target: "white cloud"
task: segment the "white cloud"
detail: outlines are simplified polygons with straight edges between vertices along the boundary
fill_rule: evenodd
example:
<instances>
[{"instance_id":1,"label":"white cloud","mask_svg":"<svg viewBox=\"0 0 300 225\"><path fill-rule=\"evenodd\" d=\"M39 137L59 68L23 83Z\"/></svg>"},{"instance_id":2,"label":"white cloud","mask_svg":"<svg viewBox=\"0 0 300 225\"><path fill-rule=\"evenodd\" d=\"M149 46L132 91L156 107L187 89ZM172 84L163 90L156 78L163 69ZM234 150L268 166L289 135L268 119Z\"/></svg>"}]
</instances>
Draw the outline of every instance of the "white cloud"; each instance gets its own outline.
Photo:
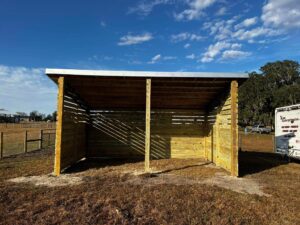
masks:
<instances>
[{"instance_id":1,"label":"white cloud","mask_svg":"<svg viewBox=\"0 0 300 225\"><path fill-rule=\"evenodd\" d=\"M258 27L250 30L241 29L235 32L232 36L240 40L253 40L253 39L258 37L261 36L267 37L272 36L276 36L281 34L283 33L279 30L276 30L268 28L262 27Z\"/></svg>"},{"instance_id":2,"label":"white cloud","mask_svg":"<svg viewBox=\"0 0 300 225\"><path fill-rule=\"evenodd\" d=\"M183 32L178 34L172 35L171 36L171 41L174 42L179 42L188 40L191 41L199 41L203 39L204 38L200 35L195 34L187 32Z\"/></svg>"},{"instance_id":3,"label":"white cloud","mask_svg":"<svg viewBox=\"0 0 300 225\"><path fill-rule=\"evenodd\" d=\"M158 62L159 61L163 60L167 61L170 60L174 60L178 58L175 56L163 56L160 54L158 54L153 57L152 58L148 63L149 64L154 64Z\"/></svg>"},{"instance_id":4,"label":"white cloud","mask_svg":"<svg viewBox=\"0 0 300 225\"><path fill-rule=\"evenodd\" d=\"M174 60L178 58L174 56L173 56L165 56L164 55L163 60Z\"/></svg>"},{"instance_id":5,"label":"white cloud","mask_svg":"<svg viewBox=\"0 0 300 225\"><path fill-rule=\"evenodd\" d=\"M280 28L285 28L287 29L295 27L295 28L300 27L300 4L299 0L268 0L266 4L263 7L263 12L261 18L266 26L272 26Z\"/></svg>"},{"instance_id":6,"label":"white cloud","mask_svg":"<svg viewBox=\"0 0 300 225\"><path fill-rule=\"evenodd\" d=\"M33 110L37 110L44 113L50 113L54 111L56 106L56 86L44 73L44 69L38 68L15 67L11 67L3 65L0 65L0 88L1 92L0 97L0 101L1 103L0 108L4 108L11 112L21 111L27 113Z\"/></svg>"},{"instance_id":7,"label":"white cloud","mask_svg":"<svg viewBox=\"0 0 300 225\"><path fill-rule=\"evenodd\" d=\"M216 43L209 46L207 50L203 55L200 61L204 63L211 62L219 55L222 55L221 59L232 59L240 57L241 58L250 55L250 52L245 52L240 50L242 46L242 44L238 43L231 43L223 41L221 42L216 42Z\"/></svg>"},{"instance_id":8,"label":"white cloud","mask_svg":"<svg viewBox=\"0 0 300 225\"><path fill-rule=\"evenodd\" d=\"M231 37L233 32L232 33L233 27L232 29L233 24L240 18L237 16L234 17L228 20L221 20L214 23L210 22L208 22L204 23L203 29L208 30L210 30L210 35L214 35L214 38L217 40L223 40L227 39Z\"/></svg>"},{"instance_id":9,"label":"white cloud","mask_svg":"<svg viewBox=\"0 0 300 225\"><path fill-rule=\"evenodd\" d=\"M209 35L213 36L214 39L220 41L231 42L242 41L246 41L250 43L262 43L255 40L257 38L265 38L277 36L283 34L283 30L263 26L254 26L259 21L257 17L248 18L237 24L238 19L240 17L236 16L228 20L219 20L215 22L205 22L202 29L209 30ZM253 28L250 27L253 26Z\"/></svg>"},{"instance_id":10,"label":"white cloud","mask_svg":"<svg viewBox=\"0 0 300 225\"><path fill-rule=\"evenodd\" d=\"M258 20L257 17L252 17L254 18L248 18L243 21L240 23L236 25L235 24L235 29L240 29L244 27L248 27L256 24Z\"/></svg>"},{"instance_id":11,"label":"white cloud","mask_svg":"<svg viewBox=\"0 0 300 225\"><path fill-rule=\"evenodd\" d=\"M252 53L243 51L235 50L225 50L222 54L222 59L226 60L229 59L234 59L238 58L239 59L244 58L251 55L251 54Z\"/></svg>"},{"instance_id":12,"label":"white cloud","mask_svg":"<svg viewBox=\"0 0 300 225\"><path fill-rule=\"evenodd\" d=\"M187 49L192 45L190 43L186 43L184 46L185 49Z\"/></svg>"},{"instance_id":13,"label":"white cloud","mask_svg":"<svg viewBox=\"0 0 300 225\"><path fill-rule=\"evenodd\" d=\"M158 62L162 57L161 54L159 54L155 55L154 57L152 57L151 61L147 62L150 64L154 64Z\"/></svg>"},{"instance_id":14,"label":"white cloud","mask_svg":"<svg viewBox=\"0 0 300 225\"><path fill-rule=\"evenodd\" d=\"M189 8L179 13L174 15L175 19L179 21L184 20L192 20L197 19L201 16L203 15L203 10L207 8L216 2L216 0L186 0L187 5L188 3Z\"/></svg>"},{"instance_id":15,"label":"white cloud","mask_svg":"<svg viewBox=\"0 0 300 225\"><path fill-rule=\"evenodd\" d=\"M223 7L219 8L220 9L216 12L216 16L222 16L226 14L227 10L227 8L226 7Z\"/></svg>"},{"instance_id":16,"label":"white cloud","mask_svg":"<svg viewBox=\"0 0 300 225\"><path fill-rule=\"evenodd\" d=\"M152 39L153 39L153 37L151 33L143 33L145 34L137 35L133 35L129 34L122 37L121 37L119 42L118 43L119 46L131 45L138 44L149 41Z\"/></svg>"},{"instance_id":17,"label":"white cloud","mask_svg":"<svg viewBox=\"0 0 300 225\"><path fill-rule=\"evenodd\" d=\"M151 1L142 0L134 7L129 8L128 12L129 14L134 13L136 13L142 16L146 16L150 14L154 7L159 6L157 5L170 4L173 2L170 0L149 0Z\"/></svg>"},{"instance_id":18,"label":"white cloud","mask_svg":"<svg viewBox=\"0 0 300 225\"><path fill-rule=\"evenodd\" d=\"M206 52L204 53L202 59L201 57L201 62L205 62L204 63L213 61L215 57L221 53L221 51L225 49L230 47L231 46L230 43L224 42L218 42L214 44L209 46Z\"/></svg>"},{"instance_id":19,"label":"white cloud","mask_svg":"<svg viewBox=\"0 0 300 225\"><path fill-rule=\"evenodd\" d=\"M187 59L195 59L196 58L195 54L189 54L191 55L187 55L186 58Z\"/></svg>"},{"instance_id":20,"label":"white cloud","mask_svg":"<svg viewBox=\"0 0 300 225\"><path fill-rule=\"evenodd\" d=\"M242 46L242 44L237 43L233 43L231 46L232 49L240 49Z\"/></svg>"},{"instance_id":21,"label":"white cloud","mask_svg":"<svg viewBox=\"0 0 300 225\"><path fill-rule=\"evenodd\" d=\"M100 26L104 28L105 27L107 26L106 22L104 21L100 21Z\"/></svg>"}]
</instances>

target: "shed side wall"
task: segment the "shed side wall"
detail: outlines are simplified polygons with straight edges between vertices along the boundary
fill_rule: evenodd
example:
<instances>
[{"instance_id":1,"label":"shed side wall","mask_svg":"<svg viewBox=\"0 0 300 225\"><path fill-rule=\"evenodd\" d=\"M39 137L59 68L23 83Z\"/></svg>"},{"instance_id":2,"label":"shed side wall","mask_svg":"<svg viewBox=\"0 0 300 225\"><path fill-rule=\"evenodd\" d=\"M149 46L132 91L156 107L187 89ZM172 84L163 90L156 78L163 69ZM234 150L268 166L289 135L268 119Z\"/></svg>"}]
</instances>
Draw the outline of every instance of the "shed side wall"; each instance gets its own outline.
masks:
<instances>
[{"instance_id":1,"label":"shed side wall","mask_svg":"<svg viewBox=\"0 0 300 225\"><path fill-rule=\"evenodd\" d=\"M207 159L215 163L216 165L221 167L230 172L233 176L238 176L238 124L238 95L237 83L236 81L232 81L230 88L225 95L224 99L222 99L217 107L209 113L208 118L209 129L206 138L206 151Z\"/></svg>"},{"instance_id":2,"label":"shed side wall","mask_svg":"<svg viewBox=\"0 0 300 225\"><path fill-rule=\"evenodd\" d=\"M57 136L55 156L55 174L58 175L65 168L76 162L86 156L86 124L88 120L88 116L87 109L82 104L73 92L66 87L66 78L61 77L59 84L59 98L58 117Z\"/></svg>"}]
</instances>

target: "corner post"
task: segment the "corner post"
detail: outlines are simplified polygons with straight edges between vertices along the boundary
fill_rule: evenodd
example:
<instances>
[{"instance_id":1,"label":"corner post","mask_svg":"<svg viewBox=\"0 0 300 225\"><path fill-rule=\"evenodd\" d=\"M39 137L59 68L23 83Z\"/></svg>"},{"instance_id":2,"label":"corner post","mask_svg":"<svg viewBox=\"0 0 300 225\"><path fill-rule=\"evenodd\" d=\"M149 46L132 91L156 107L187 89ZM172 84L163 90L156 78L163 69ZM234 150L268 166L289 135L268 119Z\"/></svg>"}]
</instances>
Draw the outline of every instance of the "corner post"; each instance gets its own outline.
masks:
<instances>
[{"instance_id":1,"label":"corner post","mask_svg":"<svg viewBox=\"0 0 300 225\"><path fill-rule=\"evenodd\" d=\"M43 147L42 143L43 141L43 131L41 128L39 136L40 141L39 139L39 149L42 149Z\"/></svg>"},{"instance_id":2,"label":"corner post","mask_svg":"<svg viewBox=\"0 0 300 225\"><path fill-rule=\"evenodd\" d=\"M0 132L0 159L4 158L3 157L3 132Z\"/></svg>"},{"instance_id":3,"label":"corner post","mask_svg":"<svg viewBox=\"0 0 300 225\"><path fill-rule=\"evenodd\" d=\"M207 144L208 132L208 114L205 110L204 121L204 148L205 154L205 158L208 162L208 148Z\"/></svg>"},{"instance_id":4,"label":"corner post","mask_svg":"<svg viewBox=\"0 0 300 225\"><path fill-rule=\"evenodd\" d=\"M64 100L64 91L65 87L64 81L64 77L59 77L58 80L58 96L57 115L56 132L55 151L55 155L54 174L57 176L59 176L61 171L61 154L62 142L63 120Z\"/></svg>"},{"instance_id":5,"label":"corner post","mask_svg":"<svg viewBox=\"0 0 300 225\"><path fill-rule=\"evenodd\" d=\"M234 176L238 176L238 138L239 140L238 131L238 83L236 80L232 80L234 81L231 81L230 95L231 99L231 175Z\"/></svg>"},{"instance_id":6,"label":"corner post","mask_svg":"<svg viewBox=\"0 0 300 225\"><path fill-rule=\"evenodd\" d=\"M145 172L149 172L150 170L150 129L151 111L151 79L146 79L146 101L145 124Z\"/></svg>"}]
</instances>

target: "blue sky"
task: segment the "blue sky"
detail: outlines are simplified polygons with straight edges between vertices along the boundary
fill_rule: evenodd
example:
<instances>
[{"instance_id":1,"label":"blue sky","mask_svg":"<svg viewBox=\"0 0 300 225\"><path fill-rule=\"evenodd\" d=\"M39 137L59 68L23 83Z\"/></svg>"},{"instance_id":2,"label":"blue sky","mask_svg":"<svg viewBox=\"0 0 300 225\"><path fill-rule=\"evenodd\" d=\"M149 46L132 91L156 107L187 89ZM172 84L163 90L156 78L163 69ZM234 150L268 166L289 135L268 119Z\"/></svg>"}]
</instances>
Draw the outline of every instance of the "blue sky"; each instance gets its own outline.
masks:
<instances>
[{"instance_id":1,"label":"blue sky","mask_svg":"<svg viewBox=\"0 0 300 225\"><path fill-rule=\"evenodd\" d=\"M266 62L287 59L300 61L300 46L299 42L300 26L300 7L299 0L236 1L224 0L150 0L127 1L123 0L107 1L81 1L77 0L67 1L35 1L31 0L25 1L5 0L1 2L0 15L0 108L13 112L19 111L28 112L35 110L46 113L54 111L56 107L56 87L44 74L44 68L108 69L117 70L189 71L241 72L257 70Z\"/></svg>"}]
</instances>

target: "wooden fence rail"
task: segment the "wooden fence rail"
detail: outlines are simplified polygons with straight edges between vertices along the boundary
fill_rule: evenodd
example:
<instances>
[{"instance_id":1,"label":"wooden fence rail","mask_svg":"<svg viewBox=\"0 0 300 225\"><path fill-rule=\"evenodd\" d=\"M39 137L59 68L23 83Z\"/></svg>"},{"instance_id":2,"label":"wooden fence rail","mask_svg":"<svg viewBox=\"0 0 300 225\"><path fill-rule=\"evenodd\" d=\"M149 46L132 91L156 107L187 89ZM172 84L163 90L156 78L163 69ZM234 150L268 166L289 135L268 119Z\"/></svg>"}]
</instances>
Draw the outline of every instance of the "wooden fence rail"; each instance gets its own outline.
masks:
<instances>
[{"instance_id":1,"label":"wooden fence rail","mask_svg":"<svg viewBox=\"0 0 300 225\"><path fill-rule=\"evenodd\" d=\"M42 149L54 146L55 142L55 129L41 129L37 132L39 132L38 138L29 138L29 132L36 133L36 131L31 131L29 130L13 132L7 131L8 132L2 131L0 133L0 159L1 159L5 156L9 156L22 153L26 153L29 152L29 148L28 147L29 143L38 143L36 148L34 150ZM23 152L20 148L20 145L17 145L17 147L13 147L11 146L15 146L15 142L20 142L21 139L23 144ZM5 140L4 136L9 136L14 134L14 138L9 139ZM32 148L30 151L33 151Z\"/></svg>"}]
</instances>

